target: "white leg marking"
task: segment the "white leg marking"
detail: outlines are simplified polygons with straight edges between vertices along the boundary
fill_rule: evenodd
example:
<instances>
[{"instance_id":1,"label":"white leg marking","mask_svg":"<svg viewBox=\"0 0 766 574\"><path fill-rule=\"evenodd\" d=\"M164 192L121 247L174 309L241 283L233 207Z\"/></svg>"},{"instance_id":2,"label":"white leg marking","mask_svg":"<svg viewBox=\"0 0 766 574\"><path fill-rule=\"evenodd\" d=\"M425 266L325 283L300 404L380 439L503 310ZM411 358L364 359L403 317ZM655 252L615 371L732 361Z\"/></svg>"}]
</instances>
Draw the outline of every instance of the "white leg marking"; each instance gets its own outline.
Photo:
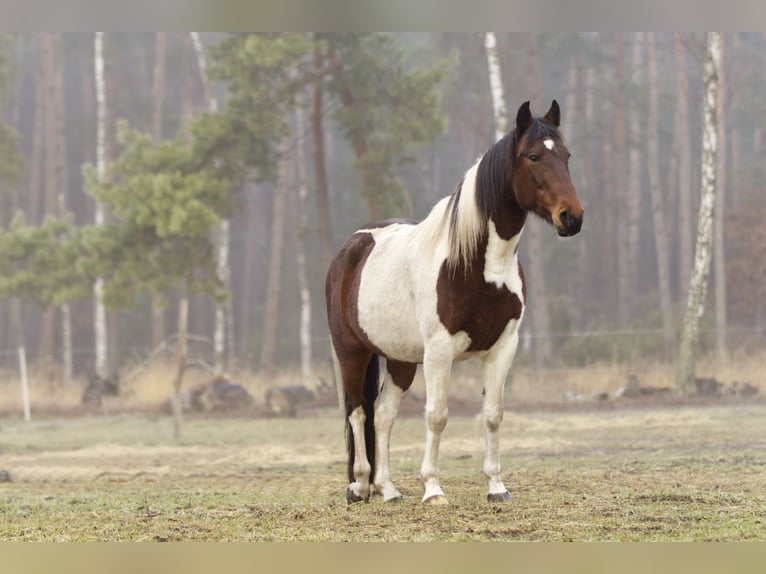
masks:
<instances>
[{"instance_id":1,"label":"white leg marking","mask_svg":"<svg viewBox=\"0 0 766 574\"><path fill-rule=\"evenodd\" d=\"M508 328L513 330L504 344L485 358L483 365L483 377L485 394L483 404L483 421L485 433L485 454L483 466L483 471L487 481L489 498L502 499L507 492L501 477L501 466L499 458L499 429L504 415L504 389L506 377L512 363L518 343L518 334L516 330L516 322L512 321Z\"/></svg>"},{"instance_id":2,"label":"white leg marking","mask_svg":"<svg viewBox=\"0 0 766 574\"><path fill-rule=\"evenodd\" d=\"M425 409L426 429L426 442L424 458L421 468L421 474L424 484L425 492L423 498L423 502L429 501L438 504L447 502L438 480L438 454L441 432L446 428L448 413L446 395L446 386L449 380L452 362L452 354L445 349L435 353L433 349L426 348L423 365L426 387L426 405Z\"/></svg>"},{"instance_id":3,"label":"white leg marking","mask_svg":"<svg viewBox=\"0 0 766 574\"><path fill-rule=\"evenodd\" d=\"M382 495L385 501L399 500L403 497L394 486L390 476L390 435L398 410L403 391L394 384L390 374L387 374L381 393L378 398L375 405L376 463L376 470L374 480L375 489Z\"/></svg>"},{"instance_id":4,"label":"white leg marking","mask_svg":"<svg viewBox=\"0 0 766 574\"><path fill-rule=\"evenodd\" d=\"M361 406L354 409L349 416L349 422L353 433L355 449L355 456L353 469L355 481L349 485L349 489L358 497L365 500L369 497L370 489L369 483L371 467L367 459L364 428L366 417Z\"/></svg>"}]
</instances>

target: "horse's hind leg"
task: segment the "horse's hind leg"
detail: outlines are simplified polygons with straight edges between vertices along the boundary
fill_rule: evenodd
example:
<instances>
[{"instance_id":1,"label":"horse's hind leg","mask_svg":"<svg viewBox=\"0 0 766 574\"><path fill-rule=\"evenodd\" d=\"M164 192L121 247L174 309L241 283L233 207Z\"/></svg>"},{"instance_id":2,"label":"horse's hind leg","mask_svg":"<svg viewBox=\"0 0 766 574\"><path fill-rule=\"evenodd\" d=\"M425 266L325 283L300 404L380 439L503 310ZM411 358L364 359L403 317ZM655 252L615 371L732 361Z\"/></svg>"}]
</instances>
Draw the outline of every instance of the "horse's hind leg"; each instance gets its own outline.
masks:
<instances>
[{"instance_id":1,"label":"horse's hind leg","mask_svg":"<svg viewBox=\"0 0 766 574\"><path fill-rule=\"evenodd\" d=\"M410 386L414 378L417 366L415 364L387 361L387 367L388 375L375 405L375 421L376 449L375 453L376 465L374 484L376 491L381 494L386 502L401 501L403 497L395 487L390 477L390 435L398 410L402 395Z\"/></svg>"},{"instance_id":2,"label":"horse's hind leg","mask_svg":"<svg viewBox=\"0 0 766 574\"><path fill-rule=\"evenodd\" d=\"M372 468L367 454L368 450L366 438L365 439L367 414L365 407L364 386L365 376L372 357L371 353L347 354L339 358L340 367L345 395L345 402L348 431L347 439L348 447L348 472L349 484L346 494L347 501L351 503L368 499L370 492L370 476Z\"/></svg>"}]
</instances>

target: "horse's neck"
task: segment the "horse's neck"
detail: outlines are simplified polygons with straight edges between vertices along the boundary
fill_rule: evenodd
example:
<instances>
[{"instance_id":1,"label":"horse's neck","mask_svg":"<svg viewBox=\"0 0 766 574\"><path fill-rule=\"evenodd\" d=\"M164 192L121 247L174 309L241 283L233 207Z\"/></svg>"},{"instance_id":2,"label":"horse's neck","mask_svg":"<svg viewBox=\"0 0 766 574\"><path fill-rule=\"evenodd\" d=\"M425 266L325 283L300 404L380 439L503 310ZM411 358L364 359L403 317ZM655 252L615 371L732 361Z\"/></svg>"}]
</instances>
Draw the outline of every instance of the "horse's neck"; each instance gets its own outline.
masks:
<instances>
[{"instance_id":1,"label":"horse's neck","mask_svg":"<svg viewBox=\"0 0 766 574\"><path fill-rule=\"evenodd\" d=\"M498 227L494 221L490 219L487 228L486 249L483 255L484 263L484 269L483 274L486 281L500 285L507 282L510 276L515 276L518 272L518 246L523 230L523 222L518 226L509 228L516 232L509 237L505 236L498 231Z\"/></svg>"},{"instance_id":2,"label":"horse's neck","mask_svg":"<svg viewBox=\"0 0 766 574\"><path fill-rule=\"evenodd\" d=\"M525 225L527 217L527 213L515 199L506 204L494 215L488 220L488 229L493 228L496 234L503 240L508 241L520 235Z\"/></svg>"}]
</instances>

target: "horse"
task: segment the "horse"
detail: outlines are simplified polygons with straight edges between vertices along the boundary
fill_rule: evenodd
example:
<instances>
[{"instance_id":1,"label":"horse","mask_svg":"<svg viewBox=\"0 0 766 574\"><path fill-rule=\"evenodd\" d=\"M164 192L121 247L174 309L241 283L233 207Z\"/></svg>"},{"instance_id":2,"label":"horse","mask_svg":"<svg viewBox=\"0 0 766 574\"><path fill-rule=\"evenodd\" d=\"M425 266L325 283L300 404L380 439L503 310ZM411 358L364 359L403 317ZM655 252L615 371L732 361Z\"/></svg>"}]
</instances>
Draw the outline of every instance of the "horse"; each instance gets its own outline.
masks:
<instances>
[{"instance_id":1,"label":"horse","mask_svg":"<svg viewBox=\"0 0 766 574\"><path fill-rule=\"evenodd\" d=\"M424 488L423 503L448 504L439 482L438 457L440 438L448 419L446 391L453 362L476 356L481 361L484 393L482 410L485 445L483 467L489 502L507 502L512 499L502 480L499 456L499 432L504 410L504 384L518 345L518 332L526 301L525 279L518 257L519 242L529 211L537 215L553 226L560 236L571 236L580 232L584 211L570 177L568 165L570 154L560 131L560 105L554 100L544 117L533 117L528 100L518 108L514 128L490 148L466 173L453 193L439 201L421 223L395 218L363 226L346 240L329 266L326 278L326 306L335 367L343 386L348 458L346 502L367 501L371 493L380 494L387 503L403 499L390 478L389 437L403 393L411 386L418 364L422 364L426 390L425 420L426 426L425 453L420 471ZM384 358L387 372L380 384L380 357Z\"/></svg>"}]
</instances>

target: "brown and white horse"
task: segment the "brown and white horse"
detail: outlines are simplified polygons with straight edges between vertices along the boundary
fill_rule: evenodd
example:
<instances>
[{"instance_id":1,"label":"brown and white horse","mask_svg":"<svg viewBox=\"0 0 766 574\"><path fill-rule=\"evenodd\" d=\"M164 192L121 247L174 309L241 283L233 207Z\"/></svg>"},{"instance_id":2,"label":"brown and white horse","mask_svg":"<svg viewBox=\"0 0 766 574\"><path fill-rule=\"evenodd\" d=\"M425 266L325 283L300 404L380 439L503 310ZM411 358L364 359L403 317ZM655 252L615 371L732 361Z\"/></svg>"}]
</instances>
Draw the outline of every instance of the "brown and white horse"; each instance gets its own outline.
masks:
<instances>
[{"instance_id":1,"label":"brown and white horse","mask_svg":"<svg viewBox=\"0 0 766 574\"><path fill-rule=\"evenodd\" d=\"M436 204L424 221L387 220L362 227L347 239L329 268L326 283L327 314L336 363L343 384L347 421L348 465L349 484L346 495L348 502L365 501L373 490L389 502L402 499L391 480L389 468L389 438L402 395L412 383L417 365L422 363L426 387L426 446L421 472L425 490L423 501L438 504L447 502L438 480L438 453L440 437L447 423L446 389L453 361L477 356L482 363L485 452L483 467L490 502L511 500L501 478L498 433L504 410L504 384L516 350L526 297L523 272L518 258L518 245L528 212L532 211L554 226L560 236L572 236L580 231L584 212L569 176L569 151L559 130L560 111L555 99L545 117L533 118L527 101L518 110L515 128L493 146L466 173L456 191ZM386 357L387 378L379 385L379 357Z\"/></svg>"}]
</instances>

